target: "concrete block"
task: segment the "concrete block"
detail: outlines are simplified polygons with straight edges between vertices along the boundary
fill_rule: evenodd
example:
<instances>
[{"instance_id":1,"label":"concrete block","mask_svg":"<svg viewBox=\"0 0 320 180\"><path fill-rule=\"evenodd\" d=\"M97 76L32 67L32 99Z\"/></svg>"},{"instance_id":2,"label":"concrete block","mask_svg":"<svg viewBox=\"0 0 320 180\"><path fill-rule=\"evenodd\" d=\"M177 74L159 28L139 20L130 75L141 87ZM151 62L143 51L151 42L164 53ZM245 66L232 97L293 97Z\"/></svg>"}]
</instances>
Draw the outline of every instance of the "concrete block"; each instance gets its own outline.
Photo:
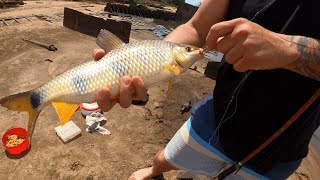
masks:
<instances>
[{"instance_id":1,"label":"concrete block","mask_svg":"<svg viewBox=\"0 0 320 180\"><path fill-rule=\"evenodd\" d=\"M186 22L191 19L191 18L195 13L197 10L199 8L186 3L180 3L178 7L176 12L175 21L181 23L181 24Z\"/></svg>"},{"instance_id":2,"label":"concrete block","mask_svg":"<svg viewBox=\"0 0 320 180\"><path fill-rule=\"evenodd\" d=\"M85 14L81 12L68 8L64 8L64 17L63 26L76 31L95 37L97 37L101 29L105 29L108 30L116 35L127 44L129 41L130 34L131 28L131 24L130 22L122 21L117 21L109 19L105 20L102 18L100 18Z\"/></svg>"}]
</instances>

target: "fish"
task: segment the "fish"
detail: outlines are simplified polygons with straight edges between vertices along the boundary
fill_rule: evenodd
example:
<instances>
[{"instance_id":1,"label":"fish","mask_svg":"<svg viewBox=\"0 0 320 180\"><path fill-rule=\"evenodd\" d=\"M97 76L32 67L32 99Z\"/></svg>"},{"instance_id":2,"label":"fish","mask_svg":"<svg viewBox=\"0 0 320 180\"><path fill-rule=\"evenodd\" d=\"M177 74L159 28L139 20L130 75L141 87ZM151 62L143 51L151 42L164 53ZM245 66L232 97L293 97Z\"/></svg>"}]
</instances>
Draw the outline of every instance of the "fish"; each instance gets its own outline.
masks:
<instances>
[{"instance_id":1,"label":"fish","mask_svg":"<svg viewBox=\"0 0 320 180\"><path fill-rule=\"evenodd\" d=\"M121 77L126 76L132 77L135 76L140 76L144 82L145 87L149 88L159 82L172 79L174 77L186 71L193 64L197 61L204 58L204 54L203 49L198 47L184 44L179 44L162 40L144 40L126 43L109 31L102 29L96 40L97 44L107 52L100 60L92 60L77 66L61 74L39 87L33 90L12 95L0 99L0 105L14 111L24 111L28 112L29 118L27 128L28 138L31 140L38 117L43 108L51 103L55 109L59 117L61 126L65 125L78 108L79 103L91 103L95 102L97 90L104 85L110 89L110 97L115 100L119 93L120 81Z\"/></svg>"}]
</instances>

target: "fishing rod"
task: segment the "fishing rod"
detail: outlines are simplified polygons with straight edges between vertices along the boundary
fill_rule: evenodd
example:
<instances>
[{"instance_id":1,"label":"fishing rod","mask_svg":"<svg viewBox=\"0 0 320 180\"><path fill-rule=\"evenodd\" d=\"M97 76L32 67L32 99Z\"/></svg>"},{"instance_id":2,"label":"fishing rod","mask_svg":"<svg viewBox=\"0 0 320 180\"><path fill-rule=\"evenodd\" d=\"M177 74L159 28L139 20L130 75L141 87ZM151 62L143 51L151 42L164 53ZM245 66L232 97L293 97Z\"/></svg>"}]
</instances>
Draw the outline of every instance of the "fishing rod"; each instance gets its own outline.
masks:
<instances>
[{"instance_id":1,"label":"fishing rod","mask_svg":"<svg viewBox=\"0 0 320 180\"><path fill-rule=\"evenodd\" d=\"M317 89L317 90L311 97L295 114L278 130L268 139L256 149L239 162L231 166L222 172L217 176L213 179L216 180L221 180L225 178L229 175L235 171L239 170L240 168L252 158L261 151L272 142L279 136L294 122L295 122L306 109L320 96L320 88Z\"/></svg>"}]
</instances>

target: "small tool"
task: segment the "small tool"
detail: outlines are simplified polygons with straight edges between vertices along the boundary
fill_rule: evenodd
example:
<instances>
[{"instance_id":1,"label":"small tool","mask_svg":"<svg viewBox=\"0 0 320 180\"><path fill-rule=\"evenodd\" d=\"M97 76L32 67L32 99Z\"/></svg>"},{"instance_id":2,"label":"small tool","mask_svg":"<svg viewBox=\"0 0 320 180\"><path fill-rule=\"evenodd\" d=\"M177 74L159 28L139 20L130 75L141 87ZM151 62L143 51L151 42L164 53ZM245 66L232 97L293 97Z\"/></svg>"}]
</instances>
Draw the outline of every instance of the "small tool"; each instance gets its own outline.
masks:
<instances>
[{"instance_id":1,"label":"small tool","mask_svg":"<svg viewBox=\"0 0 320 180\"><path fill-rule=\"evenodd\" d=\"M50 45L42 43L37 41L25 39L22 40L24 40L31 43L39 46L45 48L50 51L57 51L58 50L54 45Z\"/></svg>"}]
</instances>

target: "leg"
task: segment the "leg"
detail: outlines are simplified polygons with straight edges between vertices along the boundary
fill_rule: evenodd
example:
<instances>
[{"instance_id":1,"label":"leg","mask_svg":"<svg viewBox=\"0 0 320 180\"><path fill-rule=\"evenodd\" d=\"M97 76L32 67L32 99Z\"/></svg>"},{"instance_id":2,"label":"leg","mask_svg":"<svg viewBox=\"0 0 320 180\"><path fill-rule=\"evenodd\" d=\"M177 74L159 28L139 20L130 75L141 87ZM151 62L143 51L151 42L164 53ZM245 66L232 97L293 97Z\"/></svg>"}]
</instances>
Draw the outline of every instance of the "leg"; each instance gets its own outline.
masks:
<instances>
[{"instance_id":1,"label":"leg","mask_svg":"<svg viewBox=\"0 0 320 180\"><path fill-rule=\"evenodd\" d=\"M186 139L190 139L191 135L188 131L185 124L183 125L170 141L164 150L159 151L155 156L154 161L152 167L141 169L135 172L130 176L129 180L145 180L150 179L163 173L172 170L182 169L188 171L193 171L197 172L199 167L202 167L201 171L208 175L212 173L214 169L211 164L215 164L216 161L205 155L194 149L197 149L197 147L193 147L194 144L189 144L183 140ZM196 126L199 131L209 138L211 137L213 129L213 121L214 117L213 110L213 101L211 96L194 107L193 110L192 115L188 121L188 122L194 120L192 124ZM203 127L207 128L207 133L203 132ZM203 149L204 147L200 148ZM174 166L170 165L173 164Z\"/></svg>"},{"instance_id":2,"label":"leg","mask_svg":"<svg viewBox=\"0 0 320 180\"><path fill-rule=\"evenodd\" d=\"M146 180L151 179L151 178L161 174L164 172L166 172L172 170L176 170L176 168L169 164L166 160L164 156L164 150L161 150L156 154L154 158L153 164L152 166L147 168L141 169L133 173L129 178L131 180Z\"/></svg>"},{"instance_id":3,"label":"leg","mask_svg":"<svg viewBox=\"0 0 320 180\"><path fill-rule=\"evenodd\" d=\"M270 171L265 173L264 176L271 179L286 179L296 171L299 167L302 162L302 158L301 160L296 160L288 162L283 163L279 163L274 166Z\"/></svg>"},{"instance_id":4,"label":"leg","mask_svg":"<svg viewBox=\"0 0 320 180\"><path fill-rule=\"evenodd\" d=\"M154 159L153 166L147 168L141 169L135 172L130 176L129 180L144 180L149 179L156 176L168 171L177 169L175 167L179 167L179 169L188 170L192 170L202 164L198 164L194 161L197 157L198 152L194 151L193 148L188 145L183 139L181 135L181 128L174 136L167 145L165 150L161 150L156 154ZM198 110L201 105L202 109L206 109L204 111L208 110L213 110L212 106L205 106L207 105L202 106L206 102L211 102L207 100L195 107L192 111L197 111L191 114L199 114L197 119L203 119L199 116L214 114L205 112L203 113L198 113L197 108ZM206 123L201 122L202 126L209 127ZM194 157L190 156L190 155L194 154ZM187 137L190 136L187 132ZM193 165L196 167L189 167ZM171 164L175 165L174 168ZM209 117L209 122L211 120ZM198 129L202 129L201 127ZM207 135L210 136L210 134Z\"/></svg>"}]
</instances>

